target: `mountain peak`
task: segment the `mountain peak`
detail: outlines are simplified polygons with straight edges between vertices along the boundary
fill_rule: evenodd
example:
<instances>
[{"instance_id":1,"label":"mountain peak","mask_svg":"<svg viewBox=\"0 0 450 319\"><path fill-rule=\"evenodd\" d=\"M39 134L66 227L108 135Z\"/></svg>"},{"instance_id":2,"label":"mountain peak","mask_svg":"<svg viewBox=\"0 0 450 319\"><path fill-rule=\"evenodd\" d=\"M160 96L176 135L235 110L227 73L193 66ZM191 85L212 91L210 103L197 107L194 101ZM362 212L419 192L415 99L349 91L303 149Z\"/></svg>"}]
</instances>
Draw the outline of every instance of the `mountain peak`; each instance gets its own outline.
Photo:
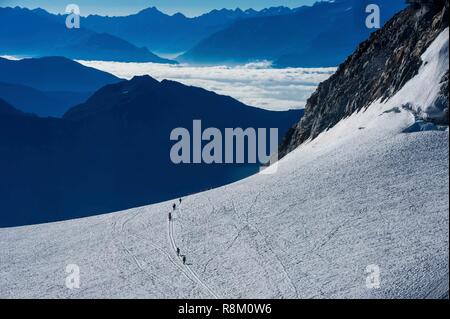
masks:
<instances>
[{"instance_id":1,"label":"mountain peak","mask_svg":"<svg viewBox=\"0 0 450 319\"><path fill-rule=\"evenodd\" d=\"M130 80L108 85L102 88L92 95L85 103L69 109L63 117L72 120L77 120L85 118L92 115L110 111L121 107L131 100L137 100L141 101L141 96L160 88L161 83L148 75L144 75L140 76L135 76Z\"/></svg>"},{"instance_id":2,"label":"mountain peak","mask_svg":"<svg viewBox=\"0 0 450 319\"><path fill-rule=\"evenodd\" d=\"M151 16L157 15L162 16L166 16L166 14L165 14L158 9L154 6L143 9L136 14L139 15L153 15Z\"/></svg>"},{"instance_id":3,"label":"mountain peak","mask_svg":"<svg viewBox=\"0 0 450 319\"><path fill-rule=\"evenodd\" d=\"M186 17L185 15L179 12L176 13L171 16L175 18L181 18L185 19Z\"/></svg>"},{"instance_id":4,"label":"mountain peak","mask_svg":"<svg viewBox=\"0 0 450 319\"><path fill-rule=\"evenodd\" d=\"M150 84L154 85L155 84L159 84L160 82L148 75L142 75L138 76L134 76L129 82L131 84Z\"/></svg>"}]
</instances>

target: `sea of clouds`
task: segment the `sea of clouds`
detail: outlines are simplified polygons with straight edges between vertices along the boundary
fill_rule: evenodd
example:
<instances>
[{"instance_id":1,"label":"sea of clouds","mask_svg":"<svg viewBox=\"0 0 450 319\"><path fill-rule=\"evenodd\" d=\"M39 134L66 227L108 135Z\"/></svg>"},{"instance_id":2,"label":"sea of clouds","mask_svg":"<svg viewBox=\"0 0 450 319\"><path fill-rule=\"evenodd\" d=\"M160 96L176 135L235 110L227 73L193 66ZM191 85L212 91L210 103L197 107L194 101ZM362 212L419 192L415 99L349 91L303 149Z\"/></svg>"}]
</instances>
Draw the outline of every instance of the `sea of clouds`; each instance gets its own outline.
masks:
<instances>
[{"instance_id":1,"label":"sea of clouds","mask_svg":"<svg viewBox=\"0 0 450 319\"><path fill-rule=\"evenodd\" d=\"M304 108L306 101L315 90L320 82L324 81L335 72L337 68L293 68L279 69L271 67L271 62L252 63L238 66L205 66L175 65L148 63L130 63L95 61L77 61L81 64L111 73L121 78L128 79L138 75L149 75L158 80L167 79L202 88L224 95L230 96L248 105L271 110L283 110Z\"/></svg>"}]
</instances>

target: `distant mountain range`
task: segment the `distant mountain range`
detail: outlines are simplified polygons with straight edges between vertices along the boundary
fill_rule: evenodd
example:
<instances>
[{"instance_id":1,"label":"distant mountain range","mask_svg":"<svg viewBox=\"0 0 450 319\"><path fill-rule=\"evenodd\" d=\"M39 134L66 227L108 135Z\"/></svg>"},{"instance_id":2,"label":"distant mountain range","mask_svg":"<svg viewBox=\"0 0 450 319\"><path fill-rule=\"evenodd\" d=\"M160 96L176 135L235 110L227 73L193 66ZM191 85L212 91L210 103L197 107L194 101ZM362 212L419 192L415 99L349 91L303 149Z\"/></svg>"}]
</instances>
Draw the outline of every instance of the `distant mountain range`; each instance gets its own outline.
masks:
<instances>
[{"instance_id":1,"label":"distant mountain range","mask_svg":"<svg viewBox=\"0 0 450 319\"><path fill-rule=\"evenodd\" d=\"M81 29L67 29L65 25L66 15L53 15L42 9L31 10L19 7L11 8L0 8L0 54L7 55L43 56L58 55L75 59L134 62L177 63L172 60L161 58L148 50L164 53L177 53L187 51L203 39L237 21L250 18L291 14L298 10L284 7L274 7L258 11L250 9L245 11L239 9L233 10L224 9L220 10L214 10L198 17L189 18L179 13L174 15L168 15L161 12L154 7L149 8L132 15L120 17L112 17L93 15L81 18Z\"/></svg>"},{"instance_id":2,"label":"distant mountain range","mask_svg":"<svg viewBox=\"0 0 450 319\"><path fill-rule=\"evenodd\" d=\"M68 29L65 24L65 16L51 14L41 9L31 10L17 7L15 8L0 8L0 54L5 55L46 56L63 56L73 59L96 60L130 62L176 63L171 60L161 58L151 52L146 48L140 48L121 38L105 33L99 33L82 27L78 29Z\"/></svg>"},{"instance_id":3,"label":"distant mountain range","mask_svg":"<svg viewBox=\"0 0 450 319\"><path fill-rule=\"evenodd\" d=\"M281 137L302 115L304 111L273 112L247 106L229 97L223 96L201 89L170 81L159 82L148 76L143 76L103 87L84 103L69 110L62 119L42 118L23 114L4 102L0 103L0 227L61 220L124 209L161 201L232 182L257 172L259 168L256 164L176 165L170 161L170 148L174 143L169 140L170 132L177 127L192 128L192 120L202 119L202 126L223 129L229 127L279 128Z\"/></svg>"},{"instance_id":4,"label":"distant mountain range","mask_svg":"<svg viewBox=\"0 0 450 319\"><path fill-rule=\"evenodd\" d=\"M365 8L369 4L376 4L380 6L381 26L396 13L405 7L404 0L375 0L371 1L351 0L337 0L329 2L318 2L310 7L302 7L293 14L276 16L258 17L239 21L203 40L196 46L176 59L185 62L210 63L240 63L258 60L266 60L275 61L275 65L281 67L295 66L304 67L316 67L335 66L344 61L347 56L351 54L359 43L367 38L375 30L367 28L365 22L368 15Z\"/></svg>"},{"instance_id":5,"label":"distant mountain range","mask_svg":"<svg viewBox=\"0 0 450 319\"><path fill-rule=\"evenodd\" d=\"M60 117L71 107L83 102L93 93L105 85L120 82L120 79L108 73L84 66L78 63L68 59L60 57L47 57L36 59L25 59L16 61L0 58L0 97L12 105L27 113L33 113L40 116L49 116Z\"/></svg>"},{"instance_id":6,"label":"distant mountain range","mask_svg":"<svg viewBox=\"0 0 450 319\"><path fill-rule=\"evenodd\" d=\"M184 52L190 49L202 40L216 32L225 28L238 21L256 17L263 17L293 14L299 10L285 7L272 7L258 11L251 9L244 11L240 9L230 10L227 9L215 10L197 17L189 18L180 13L169 15L163 13L153 6L132 15L121 17L109 17L94 15L83 18L81 22L84 27L99 32L104 32L125 39L139 46L144 46L155 52L170 53Z\"/></svg>"},{"instance_id":7,"label":"distant mountain range","mask_svg":"<svg viewBox=\"0 0 450 319\"><path fill-rule=\"evenodd\" d=\"M368 14L365 7L369 4L376 4L380 7L381 25L406 6L403 0L336 0L319 2L311 6L303 6L298 8L274 7L259 11L253 10L215 10L197 17L189 18L180 13L167 15L152 7L128 16L112 17L93 15L81 18L81 29L67 29L65 25L65 15L53 15L41 9L30 10L19 8L0 8L0 54L38 56L59 55L74 59L136 62L177 63L160 57L150 51L176 56L181 53L176 59L182 62L205 64L230 63L243 63L260 60L269 60L279 67L314 67L335 66L342 62L356 48L357 44L366 39L374 30L366 27L365 21Z\"/></svg>"}]
</instances>

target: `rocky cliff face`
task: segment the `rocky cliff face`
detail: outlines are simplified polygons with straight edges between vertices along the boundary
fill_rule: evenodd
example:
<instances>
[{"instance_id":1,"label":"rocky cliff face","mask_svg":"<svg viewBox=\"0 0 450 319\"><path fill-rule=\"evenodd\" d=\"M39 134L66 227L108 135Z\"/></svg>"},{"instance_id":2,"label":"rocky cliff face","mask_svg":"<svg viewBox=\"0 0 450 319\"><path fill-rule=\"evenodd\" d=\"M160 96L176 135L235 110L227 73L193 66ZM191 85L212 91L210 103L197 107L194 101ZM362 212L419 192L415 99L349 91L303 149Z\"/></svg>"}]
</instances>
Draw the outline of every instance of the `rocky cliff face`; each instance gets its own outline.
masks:
<instances>
[{"instance_id":1,"label":"rocky cliff face","mask_svg":"<svg viewBox=\"0 0 450 319\"><path fill-rule=\"evenodd\" d=\"M407 8L395 16L380 30L372 34L368 40L360 44L358 48L338 69L334 75L320 85L316 91L308 100L305 109L305 114L301 121L289 131L280 147L279 156L281 158L307 140L315 138L322 132L334 126L342 119L357 111L369 106L372 102L380 99L385 100L394 95L407 82L416 75L422 63L421 56L438 35L449 26L448 15L449 0L429 0L425 1L415 1ZM448 125L448 73L442 80L442 94L436 104L441 111L438 116L425 119L436 123Z\"/></svg>"}]
</instances>

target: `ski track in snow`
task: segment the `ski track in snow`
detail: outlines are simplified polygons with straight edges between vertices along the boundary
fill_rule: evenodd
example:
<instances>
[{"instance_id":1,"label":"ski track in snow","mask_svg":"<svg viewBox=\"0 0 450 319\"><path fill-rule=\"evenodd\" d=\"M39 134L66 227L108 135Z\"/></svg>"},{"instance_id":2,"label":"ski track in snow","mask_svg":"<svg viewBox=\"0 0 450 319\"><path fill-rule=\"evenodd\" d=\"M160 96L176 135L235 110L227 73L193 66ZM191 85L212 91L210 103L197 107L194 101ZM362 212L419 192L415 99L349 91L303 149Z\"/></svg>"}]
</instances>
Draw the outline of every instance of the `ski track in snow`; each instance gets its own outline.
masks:
<instances>
[{"instance_id":1,"label":"ski track in snow","mask_svg":"<svg viewBox=\"0 0 450 319\"><path fill-rule=\"evenodd\" d=\"M167 257L170 261L189 281L195 281L189 276L185 270L182 265L180 265L179 261L161 247L151 242L147 241L148 246L149 245ZM122 246L129 256L133 259L140 270L145 272L144 268L141 265L136 256L131 253L129 249L126 248L122 241L121 244ZM135 214L132 214L130 218L126 219L121 225L121 233L125 234L124 233L124 226L142 212L142 209L137 209ZM171 233L171 224L169 221L169 240L171 244L174 251L176 251L176 246ZM146 240L141 237L138 237L131 234L127 236L134 238L138 240ZM195 279L198 281L200 280L197 278Z\"/></svg>"},{"instance_id":2,"label":"ski track in snow","mask_svg":"<svg viewBox=\"0 0 450 319\"><path fill-rule=\"evenodd\" d=\"M448 131L403 133L415 120L414 116L401 106L412 102L419 107L432 100L444 70L436 66L448 64L448 29L424 55L428 61L439 60L423 66L416 77L386 103L376 101L365 110L352 115L315 139L304 144L280 161L277 172L272 175L259 174L233 184L184 198L175 223L168 223L167 216L173 201L94 217L42 225L0 229L0 298L212 298L429 298L449 298L449 159ZM80 289L69 290L65 285L67 264L77 264L80 268ZM373 264L380 266L380 289L366 288L366 267ZM192 264L183 266L175 251L178 245ZM396 106L401 111L386 113Z\"/></svg>"},{"instance_id":3,"label":"ski track in snow","mask_svg":"<svg viewBox=\"0 0 450 319\"><path fill-rule=\"evenodd\" d=\"M188 264L183 264L182 266L187 269L187 270L192 276L198 284L208 291L208 293L212 295L215 299L219 299L219 298L215 292L206 284L201 280L195 271L191 269ZM174 237L173 224L174 219L175 215L176 212L179 211L180 207L178 205L178 208L173 212L173 216L172 220L168 220L168 234L169 240L171 244L173 252L176 254L177 248ZM178 255L177 258L179 260Z\"/></svg>"}]
</instances>

